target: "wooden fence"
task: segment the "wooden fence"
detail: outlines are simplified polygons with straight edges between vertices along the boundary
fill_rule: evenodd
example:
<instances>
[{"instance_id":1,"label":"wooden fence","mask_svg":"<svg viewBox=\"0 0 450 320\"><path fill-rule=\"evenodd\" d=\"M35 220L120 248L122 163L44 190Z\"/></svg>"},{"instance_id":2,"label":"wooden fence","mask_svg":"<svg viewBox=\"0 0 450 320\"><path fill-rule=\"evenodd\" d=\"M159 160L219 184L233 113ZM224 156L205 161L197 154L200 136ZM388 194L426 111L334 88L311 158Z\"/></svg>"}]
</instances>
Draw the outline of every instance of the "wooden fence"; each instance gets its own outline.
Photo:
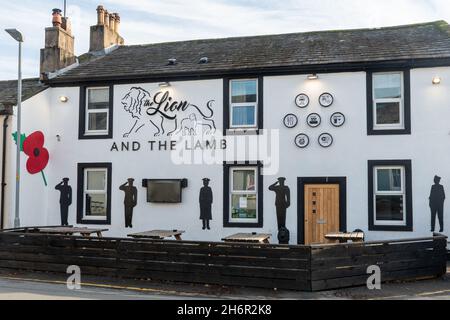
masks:
<instances>
[{"instance_id":1,"label":"wooden fence","mask_svg":"<svg viewBox=\"0 0 450 320\"><path fill-rule=\"evenodd\" d=\"M64 273L69 265L78 265L83 275L169 281L286 289L305 291L314 291L361 285L365 285L368 276L366 270L369 265L379 265L382 273L382 281L442 276L445 272L446 237L439 237L402 241L322 246L297 246L233 243L141 240L136 239L83 237L14 232L0 232L0 269Z\"/></svg>"}]
</instances>

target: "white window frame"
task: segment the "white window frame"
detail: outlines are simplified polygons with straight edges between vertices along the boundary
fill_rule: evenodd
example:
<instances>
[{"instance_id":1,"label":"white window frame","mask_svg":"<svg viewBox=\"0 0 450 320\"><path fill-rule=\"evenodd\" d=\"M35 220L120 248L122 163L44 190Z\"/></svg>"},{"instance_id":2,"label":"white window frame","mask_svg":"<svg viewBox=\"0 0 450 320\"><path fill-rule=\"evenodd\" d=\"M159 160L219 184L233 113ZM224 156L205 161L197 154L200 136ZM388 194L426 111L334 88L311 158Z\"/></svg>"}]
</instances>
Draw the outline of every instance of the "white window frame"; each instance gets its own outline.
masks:
<instances>
[{"instance_id":1,"label":"white window frame","mask_svg":"<svg viewBox=\"0 0 450 320\"><path fill-rule=\"evenodd\" d=\"M258 223L259 216L258 199L259 195L258 194L258 168L251 166L246 167L239 166L235 167L231 167L229 170L230 179L229 177L230 184L229 197L229 222L234 223L247 223L251 224ZM233 195L256 195L256 215L255 219L235 218L232 217L232 209L233 211L232 199ZM255 190L247 190L243 191L233 190L234 183L233 178L234 180L234 171L244 171L246 170L250 170L254 171L254 175L255 179L254 183L255 185Z\"/></svg>"},{"instance_id":2,"label":"white window frame","mask_svg":"<svg viewBox=\"0 0 450 320\"><path fill-rule=\"evenodd\" d=\"M109 211L107 207L108 205L108 168L84 168L83 176L84 174L83 183L83 220L108 220L108 212L106 212L106 216L98 216L92 215L88 216L86 213L86 194L105 194L105 199L106 211ZM87 179L88 175L88 172L104 172L105 176L105 185L104 190L88 190L88 183Z\"/></svg>"},{"instance_id":3,"label":"white window frame","mask_svg":"<svg viewBox=\"0 0 450 320\"><path fill-rule=\"evenodd\" d=\"M373 208L374 226L407 226L406 216L407 218L406 205L406 196L407 198L405 183L406 175L405 166L375 166L373 169L373 178L374 184L373 188L374 192L373 197ZM402 221L381 220L377 220L376 213L377 208L376 205L376 199L378 195L389 195L402 196L403 202L403 217ZM378 176L377 171L381 169L382 170L401 170L401 191L378 191Z\"/></svg>"},{"instance_id":4,"label":"white window frame","mask_svg":"<svg viewBox=\"0 0 450 320\"><path fill-rule=\"evenodd\" d=\"M111 87L87 87L86 90L85 116L85 135L107 135L109 132L109 123L110 111L108 106L108 108L100 109L96 109L90 110L89 107L89 91L92 90L101 90L108 89L108 94L111 89L109 88ZM106 129L104 130L89 130L89 115L94 113L105 113L107 114L106 125ZM110 105L111 103L110 98L108 100ZM109 98L109 94L108 95Z\"/></svg>"},{"instance_id":5,"label":"white window frame","mask_svg":"<svg viewBox=\"0 0 450 320\"><path fill-rule=\"evenodd\" d=\"M373 130L380 130L405 129L405 122L404 89L404 73L401 71L397 71L395 72L391 72L373 73L372 78L373 111ZM400 74L401 98L393 98L377 99L375 93L375 76L382 75L389 75L392 74ZM399 103L399 112L400 122L396 124L377 124L377 103Z\"/></svg>"},{"instance_id":6,"label":"white window frame","mask_svg":"<svg viewBox=\"0 0 450 320\"><path fill-rule=\"evenodd\" d=\"M243 130L248 129L258 129L258 117L257 119L258 114L259 94L258 95L259 90L259 86L258 79L252 78L247 79L236 79L230 80L229 85L229 97L230 113L229 118L230 116L230 123L229 125L230 129L239 129ZM256 102L237 103L233 103L232 100L233 96L232 95L233 82L244 82L246 81L256 81ZM233 109L236 107L247 107L252 105L254 108L254 121L255 121L253 125L233 125Z\"/></svg>"}]
</instances>

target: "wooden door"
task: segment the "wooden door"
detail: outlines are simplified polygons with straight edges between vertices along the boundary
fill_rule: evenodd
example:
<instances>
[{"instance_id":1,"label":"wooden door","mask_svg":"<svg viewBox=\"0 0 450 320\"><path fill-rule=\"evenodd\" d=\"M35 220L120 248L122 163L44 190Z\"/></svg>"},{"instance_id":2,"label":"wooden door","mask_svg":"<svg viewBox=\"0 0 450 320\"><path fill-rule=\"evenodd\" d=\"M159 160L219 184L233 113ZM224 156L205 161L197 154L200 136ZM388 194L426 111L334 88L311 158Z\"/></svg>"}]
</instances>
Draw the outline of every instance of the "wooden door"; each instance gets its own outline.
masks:
<instances>
[{"instance_id":1,"label":"wooden door","mask_svg":"<svg viewBox=\"0 0 450 320\"><path fill-rule=\"evenodd\" d=\"M339 184L308 184L304 186L305 202L305 219L304 223L305 229L305 244L321 244L330 242L324 236L329 233L339 232L340 227L339 220L340 215L339 208Z\"/></svg>"}]
</instances>

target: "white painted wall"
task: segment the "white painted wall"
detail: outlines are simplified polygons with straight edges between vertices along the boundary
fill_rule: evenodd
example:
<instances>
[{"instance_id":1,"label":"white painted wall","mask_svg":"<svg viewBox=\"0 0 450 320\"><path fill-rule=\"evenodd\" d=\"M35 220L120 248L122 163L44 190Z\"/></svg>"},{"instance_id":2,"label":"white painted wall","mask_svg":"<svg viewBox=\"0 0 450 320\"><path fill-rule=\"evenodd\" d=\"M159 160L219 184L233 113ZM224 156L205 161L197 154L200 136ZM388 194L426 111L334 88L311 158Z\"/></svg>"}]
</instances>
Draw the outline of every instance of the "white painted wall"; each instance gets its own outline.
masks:
<instances>
[{"instance_id":1,"label":"white painted wall","mask_svg":"<svg viewBox=\"0 0 450 320\"><path fill-rule=\"evenodd\" d=\"M114 114L114 138L104 140L78 140L79 89L75 87L49 89L25 102L23 130L28 133L38 129L44 132L51 157L49 167L45 170L50 185L44 189L41 177L25 175L22 179L22 225L46 224L60 224L59 205L59 192L53 188L63 177L69 177L73 190L73 203L69 211L69 224L76 224L77 162L112 162L112 221L107 236L124 236L129 233L153 229L186 229L184 239L201 240L219 240L224 236L237 232L255 231L272 233L275 242L277 231L274 203L275 195L266 188L280 176L285 176L291 189L291 204L287 216L287 226L291 232L291 244L297 241L297 177L347 176L347 229L368 229L367 178L367 160L412 159L414 232L367 232L368 240L422 236L430 235L430 215L428 207L428 196L434 175L439 174L446 189L450 195L450 173L447 166L450 161L449 137L450 99L450 68L411 70L412 136L366 136L366 76L364 72L329 74L320 74L319 80L307 81L305 75L268 77L264 78L264 128L280 130L280 171L272 176L264 176L264 227L260 229L223 228L223 165L173 165L169 151L147 151L148 140L155 140L151 127L147 126L128 140L141 142L142 148L139 152L110 152L112 142L124 141L122 135L130 128L131 118L121 105L121 100L132 86L141 86L153 94L159 90L158 84L115 85ZM223 105L223 80L173 82L169 92L178 100L187 100L203 108L208 100L215 100L215 120L218 129L222 129ZM140 186L142 178L188 178L189 187L183 190L183 203L174 205L161 205L146 203L146 189ZM214 195L212 231L202 231L199 217L198 194L204 176L210 178ZM133 229L124 229L123 192L117 189L129 177L134 177L138 193L138 206L134 209ZM317 138L321 132L330 132L335 139L332 147L323 150L317 143ZM329 115L338 111L346 115L346 124L341 128L333 128L329 122ZM322 117L322 125L314 130L306 125L306 115L317 111ZM320 107L317 97L324 92L331 92L335 98L333 106L327 109ZM308 134L311 140L309 147L303 150L295 147L294 137L301 132ZM299 118L299 124L294 130L283 127L282 120L287 113L295 113ZM300 109L295 106L294 97L303 91L312 99L308 108ZM450 200L445 205L445 229L449 229ZM431 80L436 74L443 78L442 85L432 86ZM64 105L58 99L63 95L70 99ZM13 166L9 170L9 182L14 177ZM13 154L10 150L10 164L15 163ZM61 141L57 142L56 135L61 135ZM10 202L7 209L13 212ZM15 198L11 192L11 201Z\"/></svg>"}]
</instances>

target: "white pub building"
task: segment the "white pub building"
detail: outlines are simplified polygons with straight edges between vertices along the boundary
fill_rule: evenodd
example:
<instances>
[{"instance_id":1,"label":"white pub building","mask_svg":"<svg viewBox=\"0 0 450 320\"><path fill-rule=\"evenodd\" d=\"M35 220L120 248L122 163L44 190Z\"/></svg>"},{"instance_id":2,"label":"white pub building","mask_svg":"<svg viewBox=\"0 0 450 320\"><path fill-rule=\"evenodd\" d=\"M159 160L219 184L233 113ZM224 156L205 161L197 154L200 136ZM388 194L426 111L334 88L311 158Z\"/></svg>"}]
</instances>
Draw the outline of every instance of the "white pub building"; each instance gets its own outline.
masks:
<instances>
[{"instance_id":1,"label":"white pub building","mask_svg":"<svg viewBox=\"0 0 450 320\"><path fill-rule=\"evenodd\" d=\"M16 140L23 142L20 199L20 226L67 225L107 228L106 236L123 237L130 233L152 230L185 230L184 240L220 241L223 237L240 232L270 233L275 244L279 228L289 229L291 244L327 243L326 235L335 232L362 230L367 240L397 239L429 236L434 232L446 233L450 228L450 200L445 200L445 192L450 192L450 26L443 21L386 28L330 31L200 40L127 46L119 35L120 17L98 6L98 23L90 29L90 52L78 57L74 55L74 40L68 19L62 18L58 10L53 12L53 26L45 29L45 47L41 50L41 79L25 79L22 109L22 139L13 138L16 128L17 81L0 81L0 99L2 159L1 221L3 229L14 227L15 171Z\"/></svg>"}]
</instances>

